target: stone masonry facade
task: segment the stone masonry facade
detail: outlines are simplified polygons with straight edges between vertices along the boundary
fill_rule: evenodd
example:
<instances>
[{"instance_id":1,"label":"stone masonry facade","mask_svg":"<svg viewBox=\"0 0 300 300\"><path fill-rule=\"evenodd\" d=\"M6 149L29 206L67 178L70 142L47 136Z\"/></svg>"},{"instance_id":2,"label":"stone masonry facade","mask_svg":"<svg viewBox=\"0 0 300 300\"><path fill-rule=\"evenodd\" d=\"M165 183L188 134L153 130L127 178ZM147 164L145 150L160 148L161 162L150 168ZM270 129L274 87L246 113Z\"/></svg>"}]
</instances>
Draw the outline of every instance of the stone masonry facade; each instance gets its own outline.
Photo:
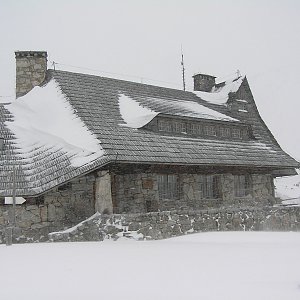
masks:
<instances>
[{"instance_id":1,"label":"stone masonry facade","mask_svg":"<svg viewBox=\"0 0 300 300\"><path fill-rule=\"evenodd\" d=\"M15 52L16 60L16 98L20 97L28 93L32 88L41 84L45 80L47 68L47 52L41 51L18 51Z\"/></svg>"},{"instance_id":2,"label":"stone masonry facade","mask_svg":"<svg viewBox=\"0 0 300 300\"><path fill-rule=\"evenodd\" d=\"M124 214L171 211L197 210L223 208L264 207L274 203L272 176L264 174L251 174L252 182L252 194L238 198L234 196L234 176L230 173L219 173L222 198L214 199L202 199L199 195L199 170L182 167L157 167L140 165L142 166L114 166L107 169L94 172L76 179L62 186L57 187L39 197L33 198L27 198L25 203L16 207L16 218L19 240L24 241L47 240L48 232L60 231L73 226L86 219L98 211L102 214ZM158 180L158 175L167 172L178 175L178 196L175 200L159 199ZM4 240L6 227L10 226L12 210L11 206L0 205L0 242Z\"/></svg>"},{"instance_id":3,"label":"stone masonry facade","mask_svg":"<svg viewBox=\"0 0 300 300\"><path fill-rule=\"evenodd\" d=\"M154 211L166 211L178 209L203 209L223 207L265 206L275 204L273 177L269 174L261 173L251 174L251 192L247 195L243 197L236 197L234 193L234 175L228 172L224 173L214 173L219 175L220 197L213 199L203 199L199 190L200 186L201 176L209 174L207 170L192 169L181 167L165 168L148 168L140 169L136 167L125 173L120 172L112 172L112 200L114 208L114 213L134 213ZM178 178L178 197L175 199L160 199L159 194L158 179L158 175L167 173L172 174L177 174Z\"/></svg>"},{"instance_id":4,"label":"stone masonry facade","mask_svg":"<svg viewBox=\"0 0 300 300\"><path fill-rule=\"evenodd\" d=\"M54 189L47 193L43 196L35 198L26 198L27 200L24 204L16 206L16 225L18 229L17 233L21 242L41 240L46 240L49 232L60 230L73 226L79 222L89 217L95 213L94 192L94 185L95 179L94 175L88 175L75 180L63 186ZM12 219L12 209L11 205L0 205L0 244L5 238L5 229L10 226L10 222Z\"/></svg>"}]
</instances>

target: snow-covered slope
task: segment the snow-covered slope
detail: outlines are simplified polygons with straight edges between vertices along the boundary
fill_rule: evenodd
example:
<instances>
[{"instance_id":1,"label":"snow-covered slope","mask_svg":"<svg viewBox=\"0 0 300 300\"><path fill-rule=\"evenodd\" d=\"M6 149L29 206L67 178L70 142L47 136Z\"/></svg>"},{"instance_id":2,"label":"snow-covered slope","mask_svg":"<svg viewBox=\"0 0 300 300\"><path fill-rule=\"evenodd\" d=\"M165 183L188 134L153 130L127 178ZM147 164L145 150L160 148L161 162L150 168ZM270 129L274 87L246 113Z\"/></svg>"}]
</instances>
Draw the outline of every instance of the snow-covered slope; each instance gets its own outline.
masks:
<instances>
[{"instance_id":1,"label":"snow-covered slope","mask_svg":"<svg viewBox=\"0 0 300 300\"><path fill-rule=\"evenodd\" d=\"M275 179L275 188L276 196L282 199L282 203L287 205L288 204L299 204L300 206L300 174L299 174L295 176L285 177Z\"/></svg>"}]
</instances>

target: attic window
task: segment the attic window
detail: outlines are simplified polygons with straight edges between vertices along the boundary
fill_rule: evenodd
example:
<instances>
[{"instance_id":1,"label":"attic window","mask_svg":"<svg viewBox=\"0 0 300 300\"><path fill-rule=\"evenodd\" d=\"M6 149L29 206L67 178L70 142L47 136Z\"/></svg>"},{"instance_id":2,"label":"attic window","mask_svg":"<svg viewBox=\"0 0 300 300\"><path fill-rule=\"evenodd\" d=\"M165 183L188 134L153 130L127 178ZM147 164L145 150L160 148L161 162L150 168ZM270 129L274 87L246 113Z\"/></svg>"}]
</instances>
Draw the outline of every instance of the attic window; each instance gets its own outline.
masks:
<instances>
[{"instance_id":1,"label":"attic window","mask_svg":"<svg viewBox=\"0 0 300 300\"><path fill-rule=\"evenodd\" d=\"M173 124L174 130L174 132L181 133L185 133L187 132L186 123L182 122L176 122Z\"/></svg>"},{"instance_id":2,"label":"attic window","mask_svg":"<svg viewBox=\"0 0 300 300\"><path fill-rule=\"evenodd\" d=\"M207 125L209 126L204 126L204 134L208 136L217 136L216 130L215 126L211 125Z\"/></svg>"},{"instance_id":3,"label":"attic window","mask_svg":"<svg viewBox=\"0 0 300 300\"><path fill-rule=\"evenodd\" d=\"M172 132L172 127L171 122L163 120L159 120L158 123L158 127L159 131Z\"/></svg>"},{"instance_id":4,"label":"attic window","mask_svg":"<svg viewBox=\"0 0 300 300\"><path fill-rule=\"evenodd\" d=\"M221 137L230 137L230 128L226 127L221 127L220 129L220 133Z\"/></svg>"},{"instance_id":5,"label":"attic window","mask_svg":"<svg viewBox=\"0 0 300 300\"><path fill-rule=\"evenodd\" d=\"M233 138L237 138L240 139L241 137L241 130L238 128L233 128L232 133Z\"/></svg>"},{"instance_id":6,"label":"attic window","mask_svg":"<svg viewBox=\"0 0 300 300\"><path fill-rule=\"evenodd\" d=\"M202 126L199 124L192 123L190 126L190 130L191 134L200 135L202 132Z\"/></svg>"}]
</instances>

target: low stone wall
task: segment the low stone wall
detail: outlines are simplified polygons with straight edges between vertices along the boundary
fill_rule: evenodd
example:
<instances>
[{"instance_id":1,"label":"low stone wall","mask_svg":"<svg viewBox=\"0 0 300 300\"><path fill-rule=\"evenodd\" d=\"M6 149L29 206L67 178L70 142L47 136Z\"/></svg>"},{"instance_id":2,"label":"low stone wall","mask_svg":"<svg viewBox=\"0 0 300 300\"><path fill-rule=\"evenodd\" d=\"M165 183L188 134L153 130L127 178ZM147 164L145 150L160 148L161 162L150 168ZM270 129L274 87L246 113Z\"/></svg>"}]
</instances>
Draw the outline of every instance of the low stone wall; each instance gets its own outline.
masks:
<instances>
[{"instance_id":1,"label":"low stone wall","mask_svg":"<svg viewBox=\"0 0 300 300\"><path fill-rule=\"evenodd\" d=\"M163 239L187 234L196 232L219 231L300 231L300 207L267 207L256 209L251 208L237 209L218 209L191 211L179 211L159 212L140 214L128 214L102 215L97 213L87 220L82 222L66 231L50 233L49 237L50 241L101 241L107 239L111 239L116 240L123 237L130 238L137 240L144 240Z\"/></svg>"}]
</instances>

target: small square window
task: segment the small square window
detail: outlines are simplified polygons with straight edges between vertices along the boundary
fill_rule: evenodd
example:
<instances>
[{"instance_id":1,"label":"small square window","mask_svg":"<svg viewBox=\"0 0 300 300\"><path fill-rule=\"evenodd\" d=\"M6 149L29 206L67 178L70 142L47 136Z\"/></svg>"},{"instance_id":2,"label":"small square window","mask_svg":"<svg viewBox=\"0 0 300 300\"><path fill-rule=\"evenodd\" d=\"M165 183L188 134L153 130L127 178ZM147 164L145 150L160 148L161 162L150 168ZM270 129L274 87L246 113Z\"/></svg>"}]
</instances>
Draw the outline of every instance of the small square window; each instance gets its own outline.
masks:
<instances>
[{"instance_id":1,"label":"small square window","mask_svg":"<svg viewBox=\"0 0 300 300\"><path fill-rule=\"evenodd\" d=\"M204 134L208 136L215 136L217 135L215 126L211 125L207 125L209 126L204 126Z\"/></svg>"},{"instance_id":2,"label":"small square window","mask_svg":"<svg viewBox=\"0 0 300 300\"><path fill-rule=\"evenodd\" d=\"M238 128L233 128L232 133L233 138L237 138L240 139L241 137L241 130Z\"/></svg>"},{"instance_id":3,"label":"small square window","mask_svg":"<svg viewBox=\"0 0 300 300\"><path fill-rule=\"evenodd\" d=\"M199 124L194 123L190 124L190 133L196 135L201 135L202 131L202 126Z\"/></svg>"},{"instance_id":4,"label":"small square window","mask_svg":"<svg viewBox=\"0 0 300 300\"><path fill-rule=\"evenodd\" d=\"M158 123L158 129L159 131L172 132L172 129L171 122L163 120L159 120Z\"/></svg>"},{"instance_id":5,"label":"small square window","mask_svg":"<svg viewBox=\"0 0 300 300\"><path fill-rule=\"evenodd\" d=\"M225 138L230 137L230 128L226 127L220 127L220 133L221 137L227 137Z\"/></svg>"}]
</instances>

